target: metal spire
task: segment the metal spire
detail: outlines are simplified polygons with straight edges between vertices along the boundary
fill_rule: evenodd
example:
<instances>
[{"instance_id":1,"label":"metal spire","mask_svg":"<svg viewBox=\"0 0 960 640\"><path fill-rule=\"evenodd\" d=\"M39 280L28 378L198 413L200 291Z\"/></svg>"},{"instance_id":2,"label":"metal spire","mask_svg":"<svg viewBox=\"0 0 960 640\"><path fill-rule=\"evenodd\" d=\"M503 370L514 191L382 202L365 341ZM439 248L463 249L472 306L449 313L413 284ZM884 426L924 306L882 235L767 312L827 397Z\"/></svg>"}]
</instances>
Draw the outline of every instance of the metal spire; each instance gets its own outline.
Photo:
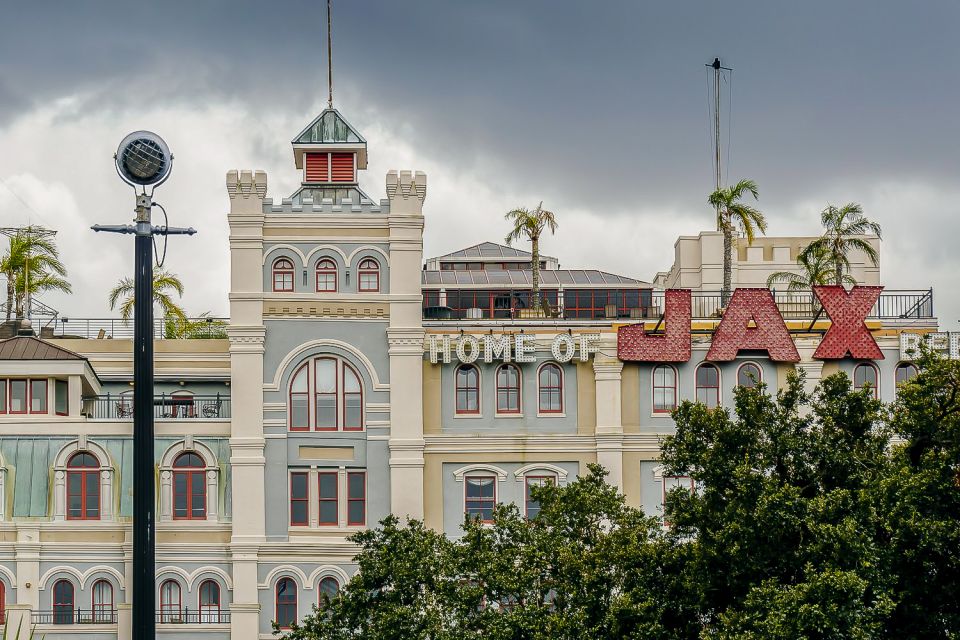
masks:
<instances>
[{"instance_id":1,"label":"metal spire","mask_svg":"<svg viewBox=\"0 0 960 640\"><path fill-rule=\"evenodd\" d=\"M327 0L327 47L328 69L328 108L333 108L333 87L332 64L332 41L331 36L332 32L331 23L331 0Z\"/></svg>"}]
</instances>

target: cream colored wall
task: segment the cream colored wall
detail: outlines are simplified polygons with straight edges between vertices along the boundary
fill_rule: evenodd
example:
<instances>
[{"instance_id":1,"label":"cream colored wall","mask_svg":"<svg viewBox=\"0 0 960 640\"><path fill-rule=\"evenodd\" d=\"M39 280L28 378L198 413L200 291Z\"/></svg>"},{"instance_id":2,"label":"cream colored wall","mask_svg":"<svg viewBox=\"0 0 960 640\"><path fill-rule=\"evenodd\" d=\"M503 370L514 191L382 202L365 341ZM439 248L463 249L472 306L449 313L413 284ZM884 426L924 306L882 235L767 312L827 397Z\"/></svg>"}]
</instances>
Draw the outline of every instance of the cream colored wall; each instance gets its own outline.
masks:
<instances>
[{"instance_id":1,"label":"cream colored wall","mask_svg":"<svg viewBox=\"0 0 960 640\"><path fill-rule=\"evenodd\" d=\"M423 380L424 434L434 434L441 433L442 429L441 404L441 379L442 367L434 366L428 361L423 360Z\"/></svg>"},{"instance_id":2,"label":"cream colored wall","mask_svg":"<svg viewBox=\"0 0 960 640\"><path fill-rule=\"evenodd\" d=\"M638 433L641 423L640 410L640 383L639 366L634 363L624 363L623 369L621 373L621 414L624 433Z\"/></svg>"},{"instance_id":3,"label":"cream colored wall","mask_svg":"<svg viewBox=\"0 0 960 640\"><path fill-rule=\"evenodd\" d=\"M578 434L594 434L597 425L595 387L595 375L591 361L585 363L577 361L577 410Z\"/></svg>"}]
</instances>

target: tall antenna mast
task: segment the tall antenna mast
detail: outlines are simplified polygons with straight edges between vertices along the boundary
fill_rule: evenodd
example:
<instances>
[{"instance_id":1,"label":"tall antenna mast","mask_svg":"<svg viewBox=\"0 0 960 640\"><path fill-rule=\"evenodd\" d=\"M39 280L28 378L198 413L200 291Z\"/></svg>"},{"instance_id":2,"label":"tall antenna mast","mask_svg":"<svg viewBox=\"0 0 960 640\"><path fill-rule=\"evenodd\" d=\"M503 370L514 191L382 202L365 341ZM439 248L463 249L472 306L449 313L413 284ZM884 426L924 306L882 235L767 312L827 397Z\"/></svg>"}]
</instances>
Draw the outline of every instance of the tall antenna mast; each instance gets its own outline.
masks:
<instances>
[{"instance_id":1,"label":"tall antenna mast","mask_svg":"<svg viewBox=\"0 0 960 640\"><path fill-rule=\"evenodd\" d=\"M331 37L332 33L331 14L331 0L327 0L327 40L328 74L328 108L333 108L333 90L332 67L332 42Z\"/></svg>"},{"instance_id":2,"label":"tall antenna mast","mask_svg":"<svg viewBox=\"0 0 960 640\"><path fill-rule=\"evenodd\" d=\"M721 71L732 71L733 68L723 67L720 58L715 58L713 62L704 66L714 69L714 109L713 118L715 178L715 189L720 190L722 181L721 148L720 118L721 98Z\"/></svg>"}]
</instances>

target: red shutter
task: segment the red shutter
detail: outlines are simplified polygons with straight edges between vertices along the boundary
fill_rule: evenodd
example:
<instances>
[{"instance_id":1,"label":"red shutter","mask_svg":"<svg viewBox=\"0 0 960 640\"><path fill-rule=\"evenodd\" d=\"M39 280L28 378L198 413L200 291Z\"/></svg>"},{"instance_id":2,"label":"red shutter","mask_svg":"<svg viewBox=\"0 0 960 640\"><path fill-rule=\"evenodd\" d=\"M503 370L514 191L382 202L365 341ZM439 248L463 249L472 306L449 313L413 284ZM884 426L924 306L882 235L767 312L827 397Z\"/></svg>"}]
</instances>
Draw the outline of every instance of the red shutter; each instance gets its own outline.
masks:
<instances>
[{"instance_id":1,"label":"red shutter","mask_svg":"<svg viewBox=\"0 0 960 640\"><path fill-rule=\"evenodd\" d=\"M332 153L332 181L337 182L354 182L354 153Z\"/></svg>"},{"instance_id":2,"label":"red shutter","mask_svg":"<svg viewBox=\"0 0 960 640\"><path fill-rule=\"evenodd\" d=\"M309 183L320 182L328 182L328 153L307 153L306 159L305 181Z\"/></svg>"}]
</instances>

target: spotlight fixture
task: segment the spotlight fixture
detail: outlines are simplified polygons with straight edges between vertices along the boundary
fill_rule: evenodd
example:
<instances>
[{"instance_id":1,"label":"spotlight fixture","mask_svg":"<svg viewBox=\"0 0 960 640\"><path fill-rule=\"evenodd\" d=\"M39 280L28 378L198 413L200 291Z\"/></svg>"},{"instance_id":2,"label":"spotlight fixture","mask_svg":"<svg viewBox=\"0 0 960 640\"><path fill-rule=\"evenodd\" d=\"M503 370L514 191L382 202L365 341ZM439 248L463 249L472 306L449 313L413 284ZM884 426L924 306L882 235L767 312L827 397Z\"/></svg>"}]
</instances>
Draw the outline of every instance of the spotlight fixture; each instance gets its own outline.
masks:
<instances>
[{"instance_id":1,"label":"spotlight fixture","mask_svg":"<svg viewBox=\"0 0 960 640\"><path fill-rule=\"evenodd\" d=\"M121 142L115 155L116 166L118 173L122 179L133 186L157 186L166 180L172 168L173 157L165 141L158 135L148 131L136 131L126 136Z\"/></svg>"}]
</instances>

